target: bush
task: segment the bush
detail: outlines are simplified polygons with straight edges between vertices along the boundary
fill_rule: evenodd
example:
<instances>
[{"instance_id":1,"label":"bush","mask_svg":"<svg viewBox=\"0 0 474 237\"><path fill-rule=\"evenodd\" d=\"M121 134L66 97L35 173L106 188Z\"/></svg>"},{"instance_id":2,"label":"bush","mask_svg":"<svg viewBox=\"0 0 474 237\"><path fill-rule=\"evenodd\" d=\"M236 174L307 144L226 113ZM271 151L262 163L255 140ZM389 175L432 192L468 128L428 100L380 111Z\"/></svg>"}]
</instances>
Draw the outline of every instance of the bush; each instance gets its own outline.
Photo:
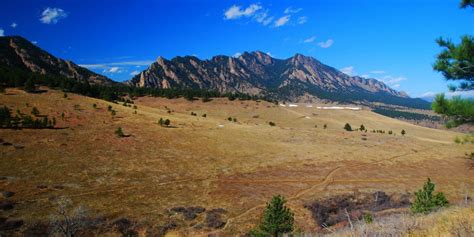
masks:
<instances>
[{"instance_id":1,"label":"bush","mask_svg":"<svg viewBox=\"0 0 474 237\"><path fill-rule=\"evenodd\" d=\"M91 106L95 109L97 108L97 105L95 103Z\"/></svg>"},{"instance_id":2,"label":"bush","mask_svg":"<svg viewBox=\"0 0 474 237\"><path fill-rule=\"evenodd\" d=\"M367 213L363 215L363 219L365 223L369 224L373 222L373 216L369 213Z\"/></svg>"},{"instance_id":3,"label":"bush","mask_svg":"<svg viewBox=\"0 0 474 237\"><path fill-rule=\"evenodd\" d=\"M351 125L347 123L346 123L344 127L345 130L348 131L352 131Z\"/></svg>"},{"instance_id":4,"label":"bush","mask_svg":"<svg viewBox=\"0 0 474 237\"><path fill-rule=\"evenodd\" d=\"M115 130L115 134L119 137L124 137L125 136L123 132L121 127L118 127L116 131Z\"/></svg>"},{"instance_id":5,"label":"bush","mask_svg":"<svg viewBox=\"0 0 474 237\"><path fill-rule=\"evenodd\" d=\"M167 119L160 118L160 120L158 122L160 126L168 126L170 125L170 121L171 120Z\"/></svg>"},{"instance_id":6,"label":"bush","mask_svg":"<svg viewBox=\"0 0 474 237\"><path fill-rule=\"evenodd\" d=\"M448 201L442 192L439 192L434 195L435 184L431 182L430 178L428 178L422 189L421 189L414 193L416 197L414 202L411 205L411 211L414 213L421 213L426 214L434 210L448 205Z\"/></svg>"},{"instance_id":7,"label":"bush","mask_svg":"<svg viewBox=\"0 0 474 237\"><path fill-rule=\"evenodd\" d=\"M460 144L461 143L461 139L457 136L454 138L454 142L457 144Z\"/></svg>"},{"instance_id":8,"label":"bush","mask_svg":"<svg viewBox=\"0 0 474 237\"><path fill-rule=\"evenodd\" d=\"M40 115L40 114L39 110L35 107L33 107L31 113L32 115L36 116Z\"/></svg>"},{"instance_id":9,"label":"bush","mask_svg":"<svg viewBox=\"0 0 474 237\"><path fill-rule=\"evenodd\" d=\"M323 127L325 130L327 128L327 124L324 124Z\"/></svg>"},{"instance_id":10,"label":"bush","mask_svg":"<svg viewBox=\"0 0 474 237\"><path fill-rule=\"evenodd\" d=\"M361 131L365 131L366 130L364 125L363 124L361 125L360 126L359 130Z\"/></svg>"},{"instance_id":11,"label":"bush","mask_svg":"<svg viewBox=\"0 0 474 237\"><path fill-rule=\"evenodd\" d=\"M401 135L405 136L404 135L407 133L405 132L407 131L403 130L401 131Z\"/></svg>"},{"instance_id":12,"label":"bush","mask_svg":"<svg viewBox=\"0 0 474 237\"><path fill-rule=\"evenodd\" d=\"M270 121L269 124L271 126L276 126L276 124L274 122Z\"/></svg>"},{"instance_id":13,"label":"bush","mask_svg":"<svg viewBox=\"0 0 474 237\"><path fill-rule=\"evenodd\" d=\"M388 130L388 134L391 135L394 133L390 130L389 132Z\"/></svg>"},{"instance_id":14,"label":"bush","mask_svg":"<svg viewBox=\"0 0 474 237\"><path fill-rule=\"evenodd\" d=\"M293 231L294 218L294 214L290 209L285 206L286 200L282 196L278 195L273 197L270 203L267 203L266 210L265 208L262 222L257 229L253 230L251 233L252 236L278 236L285 233L289 233Z\"/></svg>"}]
</instances>

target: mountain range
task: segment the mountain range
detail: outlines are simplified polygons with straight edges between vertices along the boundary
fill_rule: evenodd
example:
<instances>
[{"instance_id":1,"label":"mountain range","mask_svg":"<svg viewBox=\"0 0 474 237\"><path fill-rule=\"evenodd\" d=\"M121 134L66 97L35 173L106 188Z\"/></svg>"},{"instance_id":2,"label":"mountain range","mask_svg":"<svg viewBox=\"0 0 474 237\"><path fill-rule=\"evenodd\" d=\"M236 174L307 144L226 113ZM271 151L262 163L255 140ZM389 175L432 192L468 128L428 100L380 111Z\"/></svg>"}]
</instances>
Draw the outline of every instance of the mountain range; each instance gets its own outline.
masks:
<instances>
[{"instance_id":1,"label":"mountain range","mask_svg":"<svg viewBox=\"0 0 474 237\"><path fill-rule=\"evenodd\" d=\"M202 60L194 56L176 57L170 60L160 57L146 69L128 81L122 83L130 86L150 88L188 88L218 91L222 93L241 93L264 96L280 100L295 101L319 99L327 101L369 103L377 102L381 103L412 107L426 107L430 104L420 99L410 98L406 93L397 91L389 87L381 81L354 76L350 76L311 57L297 54L287 59L276 59L265 53L258 51L253 52L246 52L237 57L219 55L207 60ZM93 84L112 85L118 83L106 77L79 66L70 61L57 58L22 37L16 36L12 37L0 37L0 67L14 68L39 73L66 77Z\"/></svg>"}]
</instances>

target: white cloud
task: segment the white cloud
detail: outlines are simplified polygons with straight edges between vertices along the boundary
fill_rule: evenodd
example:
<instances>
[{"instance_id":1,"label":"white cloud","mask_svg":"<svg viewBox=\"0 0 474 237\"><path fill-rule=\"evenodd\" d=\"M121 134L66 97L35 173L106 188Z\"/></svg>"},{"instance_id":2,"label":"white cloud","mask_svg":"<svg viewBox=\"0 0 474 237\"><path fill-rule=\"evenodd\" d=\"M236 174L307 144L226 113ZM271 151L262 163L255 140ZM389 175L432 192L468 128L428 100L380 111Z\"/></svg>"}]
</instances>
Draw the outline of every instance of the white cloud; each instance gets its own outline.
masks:
<instances>
[{"instance_id":1,"label":"white cloud","mask_svg":"<svg viewBox=\"0 0 474 237\"><path fill-rule=\"evenodd\" d=\"M271 52L266 52L267 55L271 57L273 57L273 56Z\"/></svg>"},{"instance_id":2,"label":"white cloud","mask_svg":"<svg viewBox=\"0 0 474 237\"><path fill-rule=\"evenodd\" d=\"M356 75L355 70L353 66L349 66L347 67L341 68L340 71L347 75L352 76Z\"/></svg>"},{"instance_id":3,"label":"white cloud","mask_svg":"<svg viewBox=\"0 0 474 237\"><path fill-rule=\"evenodd\" d=\"M406 80L408 79L402 76L396 77L390 76L392 75L388 75L381 78L377 78L377 80L381 81L390 86L393 86L399 84L399 82Z\"/></svg>"},{"instance_id":4,"label":"white cloud","mask_svg":"<svg viewBox=\"0 0 474 237\"><path fill-rule=\"evenodd\" d=\"M38 42L36 41L32 41L32 43L36 45Z\"/></svg>"},{"instance_id":5,"label":"white cloud","mask_svg":"<svg viewBox=\"0 0 474 237\"><path fill-rule=\"evenodd\" d=\"M118 67L112 67L108 69L107 68L106 72L113 73L117 73L121 72L120 68Z\"/></svg>"},{"instance_id":6,"label":"white cloud","mask_svg":"<svg viewBox=\"0 0 474 237\"><path fill-rule=\"evenodd\" d=\"M302 8L292 8L291 6L289 7L284 10L284 14L290 14L297 13L303 10Z\"/></svg>"},{"instance_id":7,"label":"white cloud","mask_svg":"<svg viewBox=\"0 0 474 237\"><path fill-rule=\"evenodd\" d=\"M362 74L364 75L360 75L360 77L367 78L371 77L370 76L369 74Z\"/></svg>"},{"instance_id":8,"label":"white cloud","mask_svg":"<svg viewBox=\"0 0 474 237\"><path fill-rule=\"evenodd\" d=\"M224 15L227 20L237 19L243 16L248 17L253 16L258 10L262 9L261 5L257 4L251 4L251 5L244 9L240 6L234 5L225 11Z\"/></svg>"},{"instance_id":9,"label":"white cloud","mask_svg":"<svg viewBox=\"0 0 474 237\"><path fill-rule=\"evenodd\" d=\"M375 71L371 71L368 73L373 74L385 74L386 72L382 70L373 70Z\"/></svg>"},{"instance_id":10,"label":"white cloud","mask_svg":"<svg viewBox=\"0 0 474 237\"><path fill-rule=\"evenodd\" d=\"M470 90L472 91L460 91L450 92L452 91L444 92L433 92L431 91L423 93L416 97L421 98L426 98L431 99L429 98L434 98L437 94L444 93L446 97L450 98L454 96L460 96L464 98L474 98L474 90Z\"/></svg>"},{"instance_id":11,"label":"white cloud","mask_svg":"<svg viewBox=\"0 0 474 237\"><path fill-rule=\"evenodd\" d=\"M299 24L303 24L307 22L307 17L305 16L301 16L303 17L299 17L297 20L298 25Z\"/></svg>"},{"instance_id":12,"label":"white cloud","mask_svg":"<svg viewBox=\"0 0 474 237\"><path fill-rule=\"evenodd\" d=\"M239 52L237 52L232 56L236 58L241 56L241 53Z\"/></svg>"},{"instance_id":13,"label":"white cloud","mask_svg":"<svg viewBox=\"0 0 474 237\"><path fill-rule=\"evenodd\" d=\"M59 20L67 17L68 15L63 9L57 8L50 8L48 7L43 11L41 16L40 21L45 24L56 24Z\"/></svg>"},{"instance_id":14,"label":"white cloud","mask_svg":"<svg viewBox=\"0 0 474 237\"><path fill-rule=\"evenodd\" d=\"M390 87L394 88L399 88L400 86L400 84L395 84Z\"/></svg>"},{"instance_id":15,"label":"white cloud","mask_svg":"<svg viewBox=\"0 0 474 237\"><path fill-rule=\"evenodd\" d=\"M323 42L319 42L318 45L322 48L328 48L332 46L334 42L332 39L328 39L327 41Z\"/></svg>"},{"instance_id":16,"label":"white cloud","mask_svg":"<svg viewBox=\"0 0 474 237\"><path fill-rule=\"evenodd\" d=\"M141 61L135 61L115 62L108 63L90 64L82 64L78 66L84 67L90 69L103 69L115 66L147 66L153 63L155 61L148 60L145 60Z\"/></svg>"},{"instance_id":17,"label":"white cloud","mask_svg":"<svg viewBox=\"0 0 474 237\"><path fill-rule=\"evenodd\" d=\"M4 30L0 28L0 36L4 36Z\"/></svg>"},{"instance_id":18,"label":"white cloud","mask_svg":"<svg viewBox=\"0 0 474 237\"><path fill-rule=\"evenodd\" d=\"M274 26L276 27L280 27L286 25L289 21L291 16L290 15L287 15L283 16L276 20Z\"/></svg>"},{"instance_id":19,"label":"white cloud","mask_svg":"<svg viewBox=\"0 0 474 237\"><path fill-rule=\"evenodd\" d=\"M304 40L303 39L303 43L311 43L315 41L316 37L317 36L313 36L311 37Z\"/></svg>"},{"instance_id":20,"label":"white cloud","mask_svg":"<svg viewBox=\"0 0 474 237\"><path fill-rule=\"evenodd\" d=\"M258 13L255 16L255 20L265 26L271 23L274 18L273 16L269 16L267 11L264 12Z\"/></svg>"},{"instance_id":21,"label":"white cloud","mask_svg":"<svg viewBox=\"0 0 474 237\"><path fill-rule=\"evenodd\" d=\"M18 24L14 22L10 25L12 28L16 28L18 25Z\"/></svg>"},{"instance_id":22,"label":"white cloud","mask_svg":"<svg viewBox=\"0 0 474 237\"><path fill-rule=\"evenodd\" d=\"M141 73L140 72L140 71L134 70L136 71L132 71L130 74L131 76L135 76Z\"/></svg>"}]
</instances>

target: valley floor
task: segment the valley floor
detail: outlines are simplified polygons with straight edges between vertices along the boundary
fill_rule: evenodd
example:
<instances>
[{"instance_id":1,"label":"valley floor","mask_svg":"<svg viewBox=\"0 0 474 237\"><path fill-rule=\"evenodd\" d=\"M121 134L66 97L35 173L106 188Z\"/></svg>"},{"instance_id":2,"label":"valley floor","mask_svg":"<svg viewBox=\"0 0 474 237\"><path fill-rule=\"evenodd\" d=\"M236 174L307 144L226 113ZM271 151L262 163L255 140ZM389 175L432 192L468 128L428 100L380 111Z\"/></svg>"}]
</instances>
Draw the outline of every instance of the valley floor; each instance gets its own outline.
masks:
<instances>
[{"instance_id":1,"label":"valley floor","mask_svg":"<svg viewBox=\"0 0 474 237\"><path fill-rule=\"evenodd\" d=\"M175 223L175 232L186 235L229 234L245 234L259 222L265 204L273 195L282 194L288 201L288 206L295 212L296 226L307 232L320 231L322 227L316 222L307 206L311 202L341 195L371 194L381 190L386 193L411 196L429 176L437 185L437 191L444 191L450 201L457 202L467 195L474 196L474 170L466 155L474 151L474 144L453 144L454 137L464 135L455 132L425 128L379 115L367 110L317 110L315 106L284 107L265 102L214 99L209 102L143 97L134 100L136 108L72 94L65 99L62 92L51 90L38 94L28 94L20 90L8 89L5 94L0 94L0 106L8 106L14 114L17 109L22 113L29 114L33 107L37 107L41 114L56 118L58 129L0 129L0 138L4 144L0 146L0 189L15 192L14 196L7 198L15 203L13 210L2 211L1 216L22 219L27 223L44 220L51 214L52 200L58 197L69 197L75 205L82 205L96 213L112 219L124 217L157 226ZM173 207L204 207L207 211L187 219L180 211L170 212ZM362 123L369 132L348 132L343 129L345 122L357 129ZM222 222L221 226L209 224L208 218L214 211ZM165 128L158 124L159 118L170 119L171 125ZM127 136L119 138L113 133L119 126ZM110 105L116 112L115 116L106 108ZM385 134L370 132L384 129ZM408 132L405 136L400 135L401 130Z\"/></svg>"}]
</instances>

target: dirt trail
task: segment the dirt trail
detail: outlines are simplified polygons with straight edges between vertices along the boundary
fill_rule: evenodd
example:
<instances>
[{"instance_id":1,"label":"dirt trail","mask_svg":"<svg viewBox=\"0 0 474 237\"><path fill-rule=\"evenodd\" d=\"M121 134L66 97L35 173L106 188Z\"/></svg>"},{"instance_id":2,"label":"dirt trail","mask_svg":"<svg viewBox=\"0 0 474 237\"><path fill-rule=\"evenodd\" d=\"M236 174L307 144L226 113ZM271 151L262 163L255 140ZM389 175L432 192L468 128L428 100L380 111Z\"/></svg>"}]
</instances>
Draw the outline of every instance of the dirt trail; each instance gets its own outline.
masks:
<instances>
[{"instance_id":1,"label":"dirt trail","mask_svg":"<svg viewBox=\"0 0 474 237\"><path fill-rule=\"evenodd\" d=\"M423 152L431 149L432 148L427 148L422 150L409 152L383 159L372 162L351 166L339 166L331 170L325 177L322 182L318 183L307 189L305 189L292 196L286 199L289 202L294 201L298 199L304 195L316 189L321 187L325 190L329 184L334 181L333 177L336 172L342 169L347 168L354 168L377 164L383 162L410 155L420 152ZM221 232L227 229L232 223L234 221L246 215L259 208L263 208L267 204L259 204L245 211L238 215L228 219L226 223L222 229L207 233L206 235L216 234Z\"/></svg>"}]
</instances>

